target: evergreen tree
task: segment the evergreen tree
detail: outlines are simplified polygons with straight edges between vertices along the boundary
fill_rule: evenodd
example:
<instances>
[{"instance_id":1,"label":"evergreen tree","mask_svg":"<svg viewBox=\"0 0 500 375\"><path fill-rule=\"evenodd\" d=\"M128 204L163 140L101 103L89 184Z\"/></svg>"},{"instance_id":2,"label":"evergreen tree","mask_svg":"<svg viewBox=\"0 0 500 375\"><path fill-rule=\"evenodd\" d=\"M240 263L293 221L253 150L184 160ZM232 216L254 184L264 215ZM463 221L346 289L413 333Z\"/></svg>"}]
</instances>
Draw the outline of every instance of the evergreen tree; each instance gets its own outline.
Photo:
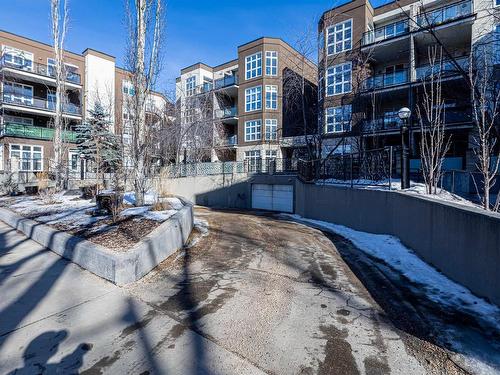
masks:
<instances>
[{"instance_id":1,"label":"evergreen tree","mask_svg":"<svg viewBox=\"0 0 500 375\"><path fill-rule=\"evenodd\" d=\"M109 130L112 124L109 119L109 115L100 103L96 102L94 108L89 111L90 115L88 122L84 122L76 127L77 137L78 148L79 152L85 156L85 159L92 161L96 168L98 180L104 182L104 177L103 173L106 171L113 172L121 161L121 153L117 137Z\"/></svg>"}]
</instances>

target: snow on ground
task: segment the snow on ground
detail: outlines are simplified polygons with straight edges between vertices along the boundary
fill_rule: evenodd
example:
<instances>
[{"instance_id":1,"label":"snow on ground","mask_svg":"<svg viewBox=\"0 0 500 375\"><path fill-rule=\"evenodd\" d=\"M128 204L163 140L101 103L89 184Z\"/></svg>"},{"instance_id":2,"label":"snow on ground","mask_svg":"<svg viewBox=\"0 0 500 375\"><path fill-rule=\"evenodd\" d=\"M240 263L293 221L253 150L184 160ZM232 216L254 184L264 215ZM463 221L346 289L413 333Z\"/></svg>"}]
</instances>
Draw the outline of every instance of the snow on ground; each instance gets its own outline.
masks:
<instances>
[{"instance_id":1,"label":"snow on ground","mask_svg":"<svg viewBox=\"0 0 500 375\"><path fill-rule=\"evenodd\" d=\"M500 308L472 294L470 290L451 280L418 257L414 252L403 245L398 238L388 235L381 235L357 231L347 227L327 222L303 218L299 215L281 214L285 218L290 218L295 221L337 234L349 240L360 250L388 266L395 274L404 275L414 286L419 292L423 292L428 299L437 303L446 310L461 312L475 318L487 334L497 337L500 332ZM455 362L459 363L471 373L476 374L500 374L500 360L496 343L488 342L469 329L462 329L457 321L457 327L449 326L442 327L444 335L448 336L450 345L458 351L452 355Z\"/></svg>"},{"instance_id":2,"label":"snow on ground","mask_svg":"<svg viewBox=\"0 0 500 375\"><path fill-rule=\"evenodd\" d=\"M143 206L139 207L135 207L124 209L119 215L124 217L131 216L140 216L144 218L156 221L162 222L166 220L172 216L177 213L177 209L158 211L151 211L149 206Z\"/></svg>"},{"instance_id":3,"label":"snow on ground","mask_svg":"<svg viewBox=\"0 0 500 375\"><path fill-rule=\"evenodd\" d=\"M195 216L194 218L193 225L194 223L194 228L198 230L200 234L193 238L186 247L190 248L196 245L201 239L202 238L208 236L209 232L209 225L207 220L200 218Z\"/></svg>"},{"instance_id":4,"label":"snow on ground","mask_svg":"<svg viewBox=\"0 0 500 375\"><path fill-rule=\"evenodd\" d=\"M466 288L451 280L418 257L414 252L403 245L398 238L388 235L381 235L357 231L347 227L327 222L303 218L298 215L282 215L306 224L310 224L321 229L335 233L349 240L358 248L364 252L384 262L422 288L430 299L444 306L449 306L472 315L477 315L496 329L500 330L500 308L474 295Z\"/></svg>"},{"instance_id":5,"label":"snow on ground","mask_svg":"<svg viewBox=\"0 0 500 375\"><path fill-rule=\"evenodd\" d=\"M423 196L428 198L451 203L454 203L470 207L482 208L481 206L455 194L443 189L438 189L438 195L431 194L427 194L425 184L421 183L411 182L409 189L404 190L404 192L417 195ZM368 180L355 180L353 187L359 189L384 190L394 190L401 191L401 182L398 180L393 180L389 182L389 180L376 181ZM351 186L350 182L347 182L343 180L329 179L318 181L317 184L320 185Z\"/></svg>"},{"instance_id":6,"label":"snow on ground","mask_svg":"<svg viewBox=\"0 0 500 375\"><path fill-rule=\"evenodd\" d=\"M145 195L144 200L145 205L151 205L155 203L158 199L158 197L156 193L152 191L148 191ZM127 192L124 194L123 203L126 204L135 205L136 200L135 197L135 192Z\"/></svg>"}]
</instances>

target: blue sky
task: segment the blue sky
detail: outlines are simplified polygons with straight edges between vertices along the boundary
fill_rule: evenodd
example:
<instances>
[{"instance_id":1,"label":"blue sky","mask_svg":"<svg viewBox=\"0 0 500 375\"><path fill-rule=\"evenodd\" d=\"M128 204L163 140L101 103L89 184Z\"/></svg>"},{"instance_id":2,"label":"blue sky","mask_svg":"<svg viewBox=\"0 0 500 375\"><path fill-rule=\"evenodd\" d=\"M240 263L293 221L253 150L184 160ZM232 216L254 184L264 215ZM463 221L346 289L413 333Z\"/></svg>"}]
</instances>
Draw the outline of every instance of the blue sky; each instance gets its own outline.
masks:
<instances>
[{"instance_id":1,"label":"blue sky","mask_svg":"<svg viewBox=\"0 0 500 375\"><path fill-rule=\"evenodd\" d=\"M169 0L167 4L167 15L165 57L165 63L158 89L163 90L171 89L176 76L180 74L180 69L199 61L212 65L216 65L235 58L237 46L262 36L280 37L292 43L299 33L310 27L314 27L322 12L340 3L341 0L294 1L286 0L256 0L252 1L204 0L187 1L179 0ZM116 56L118 66L123 65L126 35L123 23L123 0L68 0L70 12L70 26L65 47L74 52L80 53L88 47ZM49 0L12 0L3 2L0 14L0 29L1 29L44 42L50 42L49 7ZM374 0L373 4L378 5L388 0Z\"/></svg>"}]
</instances>

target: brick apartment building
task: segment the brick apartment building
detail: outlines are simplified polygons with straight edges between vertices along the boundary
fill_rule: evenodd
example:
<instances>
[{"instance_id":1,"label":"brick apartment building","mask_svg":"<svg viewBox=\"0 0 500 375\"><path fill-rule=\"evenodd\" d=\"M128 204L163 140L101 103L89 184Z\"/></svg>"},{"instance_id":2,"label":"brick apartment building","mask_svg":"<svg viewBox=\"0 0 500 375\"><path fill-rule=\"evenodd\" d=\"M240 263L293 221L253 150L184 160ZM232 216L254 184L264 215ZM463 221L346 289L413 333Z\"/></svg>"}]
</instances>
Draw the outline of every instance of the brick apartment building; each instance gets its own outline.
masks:
<instances>
[{"instance_id":1,"label":"brick apartment building","mask_svg":"<svg viewBox=\"0 0 500 375\"><path fill-rule=\"evenodd\" d=\"M210 161L223 161L289 158L304 152L304 134L315 132L317 125L316 107L317 103L317 65L306 59L283 40L276 38L263 37L237 47L237 58L217 66L213 67L203 63L198 63L183 69L176 82L176 100L181 112L181 127L188 128L201 119L207 122L208 130L198 136L205 138L204 153L201 160ZM307 106L307 130L303 124L302 107L297 105L296 84L303 78L306 86L305 95ZM185 140L186 156L190 160L189 150L195 136Z\"/></svg>"},{"instance_id":2,"label":"brick apartment building","mask_svg":"<svg viewBox=\"0 0 500 375\"><path fill-rule=\"evenodd\" d=\"M46 171L54 153L52 140L54 133L52 124L55 113L55 101L54 56L52 46L4 31L0 31L0 73L1 83L0 106L0 170L31 172ZM126 99L134 94L129 72L116 66L115 57L89 48L81 54L65 51L64 56L66 76L65 83L66 94L63 109L66 126L64 137L69 167L72 172L80 173L80 165L76 142L77 136L75 129L77 125L88 118L89 112L94 106L96 100L100 100L109 113L112 124L111 131L122 136L125 147L130 143L131 131L126 122L130 115L127 111ZM168 103L160 93L151 93L148 104L151 111L160 111Z\"/></svg>"},{"instance_id":3,"label":"brick apartment building","mask_svg":"<svg viewBox=\"0 0 500 375\"><path fill-rule=\"evenodd\" d=\"M467 73L471 50L481 41L500 32L499 22L500 0L424 1L402 0L374 8L368 0L354 0L324 12L318 26L320 44L318 61L320 125L324 135L325 152L330 150L340 143L339 150L372 149L401 144L400 123L397 113L401 107L411 108L410 129L411 167L416 168L420 167L419 152L421 133L415 107L422 101L422 85L430 78L429 51L438 44L433 34L441 41L446 50L440 63L442 78L442 92L445 104L445 120L446 132L451 135L451 146L444 163L444 169L458 169L473 168L474 160L471 145L473 134L469 86L465 77L451 60L450 55ZM491 53L498 55L500 47L497 42L490 45Z\"/></svg>"}]
</instances>

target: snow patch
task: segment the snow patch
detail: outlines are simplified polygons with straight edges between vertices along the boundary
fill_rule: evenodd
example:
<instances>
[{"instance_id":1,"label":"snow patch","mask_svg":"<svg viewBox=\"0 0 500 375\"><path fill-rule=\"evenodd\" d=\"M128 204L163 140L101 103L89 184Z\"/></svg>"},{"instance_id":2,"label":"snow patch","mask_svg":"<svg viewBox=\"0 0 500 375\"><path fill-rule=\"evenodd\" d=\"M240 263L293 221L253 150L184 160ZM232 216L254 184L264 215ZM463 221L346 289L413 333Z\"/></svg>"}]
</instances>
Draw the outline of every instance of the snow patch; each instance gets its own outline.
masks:
<instances>
[{"instance_id":1,"label":"snow patch","mask_svg":"<svg viewBox=\"0 0 500 375\"><path fill-rule=\"evenodd\" d=\"M186 246L188 248L194 247L202 238L208 236L209 234L209 225L207 220L199 218L200 217L194 217L193 224L195 229L197 229L200 233L201 234L195 236Z\"/></svg>"},{"instance_id":2,"label":"snow patch","mask_svg":"<svg viewBox=\"0 0 500 375\"><path fill-rule=\"evenodd\" d=\"M149 192L145 193L144 200L144 204L147 205L151 205L158 201L158 196L156 192L152 191L147 191ZM124 204L135 205L136 201L135 194L135 192L126 192L124 195L123 202Z\"/></svg>"}]
</instances>

